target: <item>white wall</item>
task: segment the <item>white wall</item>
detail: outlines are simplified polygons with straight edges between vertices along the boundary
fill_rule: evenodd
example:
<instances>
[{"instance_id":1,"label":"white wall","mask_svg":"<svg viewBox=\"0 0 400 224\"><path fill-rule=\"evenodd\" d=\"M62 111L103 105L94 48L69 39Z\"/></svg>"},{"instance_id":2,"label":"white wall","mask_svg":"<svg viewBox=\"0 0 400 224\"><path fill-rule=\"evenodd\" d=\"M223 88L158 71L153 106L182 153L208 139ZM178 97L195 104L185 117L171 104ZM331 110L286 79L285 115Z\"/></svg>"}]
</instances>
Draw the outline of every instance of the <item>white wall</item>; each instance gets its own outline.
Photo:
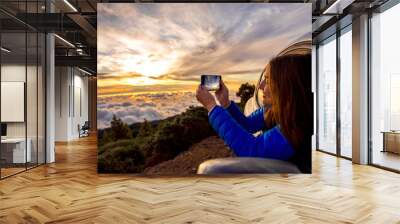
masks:
<instances>
[{"instance_id":1,"label":"white wall","mask_svg":"<svg viewBox=\"0 0 400 224\"><path fill-rule=\"evenodd\" d=\"M26 68L25 64L3 64L1 67L1 82L24 82L26 85L26 107L25 102L20 112L25 113L26 111L26 120L21 122L5 122L7 125L7 138L23 138L27 137L29 140L31 150L32 160L35 163L38 158L40 163L44 163L44 146L45 148L44 137L45 132L44 127L45 123L44 118L44 94L45 90L43 88L44 85L43 80L44 75L40 66L39 67L28 65ZM10 108L6 108L1 108L2 112L13 113ZM23 89L21 93L24 94ZM3 95L2 98L7 97Z\"/></svg>"},{"instance_id":2,"label":"white wall","mask_svg":"<svg viewBox=\"0 0 400 224\"><path fill-rule=\"evenodd\" d=\"M25 82L25 76L26 72L25 69L26 69L25 65L20 65L14 64L16 65L2 65L1 68L1 81L12 81ZM25 122L7 122L7 137L25 137ZM1 108L1 110L7 110L7 108Z\"/></svg>"},{"instance_id":3,"label":"white wall","mask_svg":"<svg viewBox=\"0 0 400 224\"><path fill-rule=\"evenodd\" d=\"M36 76L36 66L29 66L14 64L4 64L1 68L1 81L8 82L26 82L25 78L27 71L28 73L27 100L27 107L28 136L34 132L36 138L36 130L37 116L36 112L37 102L36 87L37 83ZM7 122L7 133L8 137L25 137L25 122ZM1 108L1 110L7 110L7 108ZM33 78L32 74L35 74ZM37 105L40 107L43 105Z\"/></svg>"},{"instance_id":4,"label":"white wall","mask_svg":"<svg viewBox=\"0 0 400 224\"><path fill-rule=\"evenodd\" d=\"M69 114L68 109L69 108L68 101L69 100L68 91L70 80L70 76L66 74L68 74L68 67L56 67L55 70L55 141L68 141L68 118Z\"/></svg>"},{"instance_id":5,"label":"white wall","mask_svg":"<svg viewBox=\"0 0 400 224\"><path fill-rule=\"evenodd\" d=\"M78 123L81 127L85 122L86 121L88 121L88 104L89 106L88 99L88 77L84 76L79 72L77 76L77 70L75 70L74 81L73 86L74 84L74 106L73 111L74 111L73 115L72 124L73 129L72 130L72 134L73 136L77 136L79 135L77 125L78 127Z\"/></svg>"},{"instance_id":6,"label":"white wall","mask_svg":"<svg viewBox=\"0 0 400 224\"><path fill-rule=\"evenodd\" d=\"M69 67L56 67L56 79L55 86L56 84L55 99L55 129L56 127L55 138L56 141L70 141L79 138L78 125L82 126L86 120L88 122L88 78L81 72L75 68Z\"/></svg>"}]
</instances>

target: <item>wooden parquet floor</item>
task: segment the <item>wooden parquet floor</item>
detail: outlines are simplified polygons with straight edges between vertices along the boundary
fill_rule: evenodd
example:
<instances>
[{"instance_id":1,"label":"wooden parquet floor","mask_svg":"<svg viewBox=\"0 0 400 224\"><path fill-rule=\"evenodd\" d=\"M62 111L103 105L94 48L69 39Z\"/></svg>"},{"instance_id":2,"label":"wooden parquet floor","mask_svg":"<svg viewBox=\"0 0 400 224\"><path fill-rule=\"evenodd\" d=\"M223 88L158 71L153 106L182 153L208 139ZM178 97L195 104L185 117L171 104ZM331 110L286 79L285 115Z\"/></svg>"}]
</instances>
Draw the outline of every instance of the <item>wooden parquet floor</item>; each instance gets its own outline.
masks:
<instances>
[{"instance_id":1,"label":"wooden parquet floor","mask_svg":"<svg viewBox=\"0 0 400 224\"><path fill-rule=\"evenodd\" d=\"M217 177L161 178L147 178L128 175L98 175L96 171L96 142L94 136L83 140L65 144L57 144L56 163L39 167L24 173L0 181L0 223L179 223L355 223L400 223L400 175L368 166L352 165L352 162L317 152L313 153L313 175L268 175Z\"/></svg>"}]
</instances>

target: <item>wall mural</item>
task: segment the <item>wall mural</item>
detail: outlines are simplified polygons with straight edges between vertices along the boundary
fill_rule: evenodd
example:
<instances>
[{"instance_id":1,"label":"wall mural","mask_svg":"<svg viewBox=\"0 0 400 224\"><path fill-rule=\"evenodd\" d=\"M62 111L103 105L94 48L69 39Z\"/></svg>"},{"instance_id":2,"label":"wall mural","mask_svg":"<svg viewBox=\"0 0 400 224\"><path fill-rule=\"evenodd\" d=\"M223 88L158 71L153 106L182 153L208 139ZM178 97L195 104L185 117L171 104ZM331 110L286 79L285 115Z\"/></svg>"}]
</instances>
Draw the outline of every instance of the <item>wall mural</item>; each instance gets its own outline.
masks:
<instances>
[{"instance_id":1,"label":"wall mural","mask_svg":"<svg viewBox=\"0 0 400 224\"><path fill-rule=\"evenodd\" d=\"M311 160L311 145L307 146L311 134L306 123L309 114L312 128L312 102L308 105L311 86L311 56L307 54L276 58L279 52L298 41L311 39L311 4L234 3L117 3L98 3L98 173L135 173L143 175L171 175L176 176L197 174L310 172L312 166L305 161ZM242 113L257 88L261 95L261 107L247 117ZM298 111L298 104L302 104L302 111ZM280 111L287 115L279 117ZM270 66L265 66L273 59Z\"/></svg>"}]
</instances>

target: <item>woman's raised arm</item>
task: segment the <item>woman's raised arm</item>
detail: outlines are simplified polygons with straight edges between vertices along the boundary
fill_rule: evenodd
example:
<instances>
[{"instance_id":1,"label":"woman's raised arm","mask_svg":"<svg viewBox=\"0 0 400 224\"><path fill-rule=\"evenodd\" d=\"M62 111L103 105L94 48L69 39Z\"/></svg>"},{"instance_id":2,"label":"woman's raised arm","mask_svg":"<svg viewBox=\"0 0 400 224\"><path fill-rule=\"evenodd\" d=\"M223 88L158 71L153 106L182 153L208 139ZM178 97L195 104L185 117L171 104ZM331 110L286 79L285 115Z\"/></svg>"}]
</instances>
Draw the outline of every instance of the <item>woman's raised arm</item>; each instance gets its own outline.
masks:
<instances>
[{"instance_id":1,"label":"woman's raised arm","mask_svg":"<svg viewBox=\"0 0 400 224\"><path fill-rule=\"evenodd\" d=\"M211 111L209 117L209 121L214 129L230 148L234 151L237 156L259 157L283 160L287 160L294 155L294 149L280 131L278 127L273 128L256 137L255 137L250 133L243 129L243 128L226 110L219 106L215 106Z\"/></svg>"},{"instance_id":2,"label":"woman's raised arm","mask_svg":"<svg viewBox=\"0 0 400 224\"><path fill-rule=\"evenodd\" d=\"M267 128L266 124L264 120L264 116L265 108L260 108L248 116L246 116L242 113L237 105L232 100L230 104L226 109L233 118L247 131L251 133L254 133L258 131L263 130Z\"/></svg>"}]
</instances>

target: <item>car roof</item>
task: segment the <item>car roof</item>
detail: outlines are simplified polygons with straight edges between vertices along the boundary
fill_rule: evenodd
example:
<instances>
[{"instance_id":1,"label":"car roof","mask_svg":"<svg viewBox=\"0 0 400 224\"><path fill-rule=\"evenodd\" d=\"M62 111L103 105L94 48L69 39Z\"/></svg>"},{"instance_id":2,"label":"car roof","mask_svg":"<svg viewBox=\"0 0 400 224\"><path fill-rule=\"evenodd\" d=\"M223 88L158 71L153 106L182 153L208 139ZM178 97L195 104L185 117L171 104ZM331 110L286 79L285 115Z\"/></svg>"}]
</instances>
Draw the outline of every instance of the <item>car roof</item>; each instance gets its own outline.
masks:
<instances>
[{"instance_id":1,"label":"car roof","mask_svg":"<svg viewBox=\"0 0 400 224\"><path fill-rule=\"evenodd\" d=\"M303 41L297 42L291 45L280 52L277 56L290 55L295 55L299 54L303 55L304 54L311 54L312 43L311 40L305 40Z\"/></svg>"}]
</instances>

